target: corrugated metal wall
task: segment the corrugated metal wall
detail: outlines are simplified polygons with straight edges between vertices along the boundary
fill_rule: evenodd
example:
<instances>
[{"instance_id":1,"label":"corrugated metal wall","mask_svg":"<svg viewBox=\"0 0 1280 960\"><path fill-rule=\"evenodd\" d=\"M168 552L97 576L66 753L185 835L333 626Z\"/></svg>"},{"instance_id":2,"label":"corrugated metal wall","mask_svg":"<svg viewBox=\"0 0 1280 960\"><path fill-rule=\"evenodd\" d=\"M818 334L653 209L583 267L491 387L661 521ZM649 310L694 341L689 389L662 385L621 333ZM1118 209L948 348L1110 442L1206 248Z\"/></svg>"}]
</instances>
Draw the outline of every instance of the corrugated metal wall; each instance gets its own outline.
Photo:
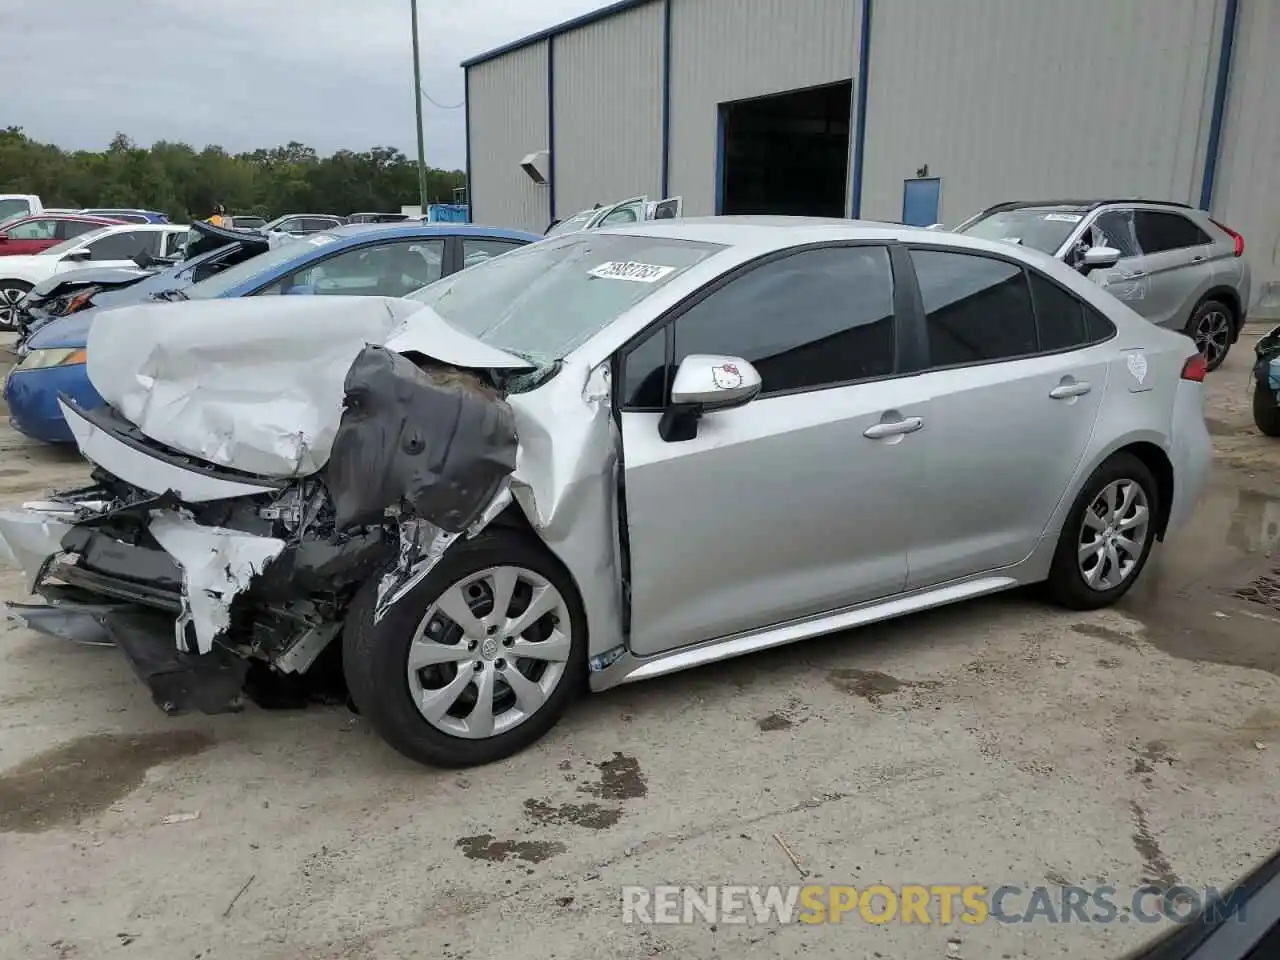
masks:
<instances>
[{"instance_id":1,"label":"corrugated metal wall","mask_svg":"<svg viewBox=\"0 0 1280 960\"><path fill-rule=\"evenodd\" d=\"M1244 235L1247 255L1253 271L1254 301L1250 312L1254 318L1280 318L1280 5L1274 0L1241 0L1229 87L1229 97L1213 204L1214 213L1224 222Z\"/></svg>"},{"instance_id":2,"label":"corrugated metal wall","mask_svg":"<svg viewBox=\"0 0 1280 960\"><path fill-rule=\"evenodd\" d=\"M853 78L856 72L861 3L856 0L671 0L672 38L670 91L669 194L683 196L685 216L715 213L718 103L799 89Z\"/></svg>"},{"instance_id":3,"label":"corrugated metal wall","mask_svg":"<svg viewBox=\"0 0 1280 960\"><path fill-rule=\"evenodd\" d=\"M645 194L658 198L662 157L661 107L662 95L663 3L658 1L560 35L554 39L556 216L562 218L594 205Z\"/></svg>"},{"instance_id":4,"label":"corrugated metal wall","mask_svg":"<svg viewBox=\"0 0 1280 960\"><path fill-rule=\"evenodd\" d=\"M470 141L468 145L471 177L472 220L477 223L543 232L550 220L548 187L536 185L520 168L519 163L526 154L549 147L547 76L548 44L541 42L469 68L468 77Z\"/></svg>"},{"instance_id":5,"label":"corrugated metal wall","mask_svg":"<svg viewBox=\"0 0 1280 960\"><path fill-rule=\"evenodd\" d=\"M930 176L941 177L941 221L953 224L993 201L1058 196L1142 195L1198 203L1216 72L1223 0L1132 0L1088 3L1009 0L882 0L873 6L862 212L866 218L893 220L901 218L903 181L927 163Z\"/></svg>"}]
</instances>

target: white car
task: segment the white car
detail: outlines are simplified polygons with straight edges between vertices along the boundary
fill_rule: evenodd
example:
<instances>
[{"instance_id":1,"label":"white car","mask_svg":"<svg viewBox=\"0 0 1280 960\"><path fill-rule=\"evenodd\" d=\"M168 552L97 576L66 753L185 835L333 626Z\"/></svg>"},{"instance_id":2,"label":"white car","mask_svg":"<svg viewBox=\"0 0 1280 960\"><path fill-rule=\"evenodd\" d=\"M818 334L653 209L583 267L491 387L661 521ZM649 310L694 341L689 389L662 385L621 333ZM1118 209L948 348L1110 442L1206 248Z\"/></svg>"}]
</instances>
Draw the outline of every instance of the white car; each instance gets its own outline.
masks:
<instances>
[{"instance_id":1,"label":"white car","mask_svg":"<svg viewBox=\"0 0 1280 960\"><path fill-rule=\"evenodd\" d=\"M189 229L187 225L130 223L106 227L84 233L36 254L0 257L0 330L13 329L16 321L18 304L33 286L63 271L72 270L91 264L96 267L128 267L136 265L136 257L143 252L158 258L180 255Z\"/></svg>"}]
</instances>

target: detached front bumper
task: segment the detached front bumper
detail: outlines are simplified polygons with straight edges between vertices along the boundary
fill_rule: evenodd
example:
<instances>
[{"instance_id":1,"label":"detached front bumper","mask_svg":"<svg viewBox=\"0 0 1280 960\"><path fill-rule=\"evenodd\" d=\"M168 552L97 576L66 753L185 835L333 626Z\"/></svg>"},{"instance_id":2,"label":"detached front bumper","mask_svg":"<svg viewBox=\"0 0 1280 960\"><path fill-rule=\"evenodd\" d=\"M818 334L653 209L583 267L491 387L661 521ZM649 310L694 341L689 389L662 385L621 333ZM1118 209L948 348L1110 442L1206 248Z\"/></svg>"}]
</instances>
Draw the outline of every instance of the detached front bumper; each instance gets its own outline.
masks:
<instances>
[{"instance_id":1,"label":"detached front bumper","mask_svg":"<svg viewBox=\"0 0 1280 960\"><path fill-rule=\"evenodd\" d=\"M262 567L245 562L245 549L252 558L273 557L283 545L282 541L201 525L173 508L152 509L146 522L159 547L127 543L95 528L92 522L93 502L51 502L27 503L21 510L0 511L0 541L29 577L31 591L45 597L46 603L5 603L10 617L39 633L77 643L119 646L163 712L217 714L241 710L248 661L213 641L226 626L231 600Z\"/></svg>"}]
</instances>

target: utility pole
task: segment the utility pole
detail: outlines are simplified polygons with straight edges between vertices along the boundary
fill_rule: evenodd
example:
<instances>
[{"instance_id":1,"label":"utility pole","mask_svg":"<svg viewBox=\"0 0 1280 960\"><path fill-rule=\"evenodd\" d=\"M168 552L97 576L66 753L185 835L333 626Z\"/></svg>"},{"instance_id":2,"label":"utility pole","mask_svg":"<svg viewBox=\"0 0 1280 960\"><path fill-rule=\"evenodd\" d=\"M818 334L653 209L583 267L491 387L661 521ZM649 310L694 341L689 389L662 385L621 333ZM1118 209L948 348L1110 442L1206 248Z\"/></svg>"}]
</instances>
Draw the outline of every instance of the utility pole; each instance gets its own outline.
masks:
<instances>
[{"instance_id":1,"label":"utility pole","mask_svg":"<svg viewBox=\"0 0 1280 960\"><path fill-rule=\"evenodd\" d=\"M425 216L427 212L427 183L424 141L422 100L417 7L417 0L410 0L412 21L412 37L414 80L414 97L416 109L419 186L421 213Z\"/></svg>"}]
</instances>

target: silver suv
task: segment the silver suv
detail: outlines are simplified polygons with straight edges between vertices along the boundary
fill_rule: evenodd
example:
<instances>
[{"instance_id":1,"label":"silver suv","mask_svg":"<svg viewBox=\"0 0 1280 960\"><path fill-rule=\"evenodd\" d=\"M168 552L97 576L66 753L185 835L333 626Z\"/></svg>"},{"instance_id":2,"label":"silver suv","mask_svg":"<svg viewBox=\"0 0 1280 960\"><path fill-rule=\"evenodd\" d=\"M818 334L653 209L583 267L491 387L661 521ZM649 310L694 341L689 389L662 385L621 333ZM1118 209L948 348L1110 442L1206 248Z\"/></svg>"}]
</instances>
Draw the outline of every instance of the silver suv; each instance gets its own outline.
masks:
<instances>
[{"instance_id":1,"label":"silver suv","mask_svg":"<svg viewBox=\"0 0 1280 960\"><path fill-rule=\"evenodd\" d=\"M1249 301L1251 278L1242 236L1199 210L1178 203L1147 200L1054 200L1005 202L988 208L954 229L958 232L993 240L1006 240L1041 250L1080 270L1150 321L1162 327L1183 331L1193 338L1211 371L1221 365L1243 326ZM1116 258L1096 248L1116 251Z\"/></svg>"}]
</instances>

